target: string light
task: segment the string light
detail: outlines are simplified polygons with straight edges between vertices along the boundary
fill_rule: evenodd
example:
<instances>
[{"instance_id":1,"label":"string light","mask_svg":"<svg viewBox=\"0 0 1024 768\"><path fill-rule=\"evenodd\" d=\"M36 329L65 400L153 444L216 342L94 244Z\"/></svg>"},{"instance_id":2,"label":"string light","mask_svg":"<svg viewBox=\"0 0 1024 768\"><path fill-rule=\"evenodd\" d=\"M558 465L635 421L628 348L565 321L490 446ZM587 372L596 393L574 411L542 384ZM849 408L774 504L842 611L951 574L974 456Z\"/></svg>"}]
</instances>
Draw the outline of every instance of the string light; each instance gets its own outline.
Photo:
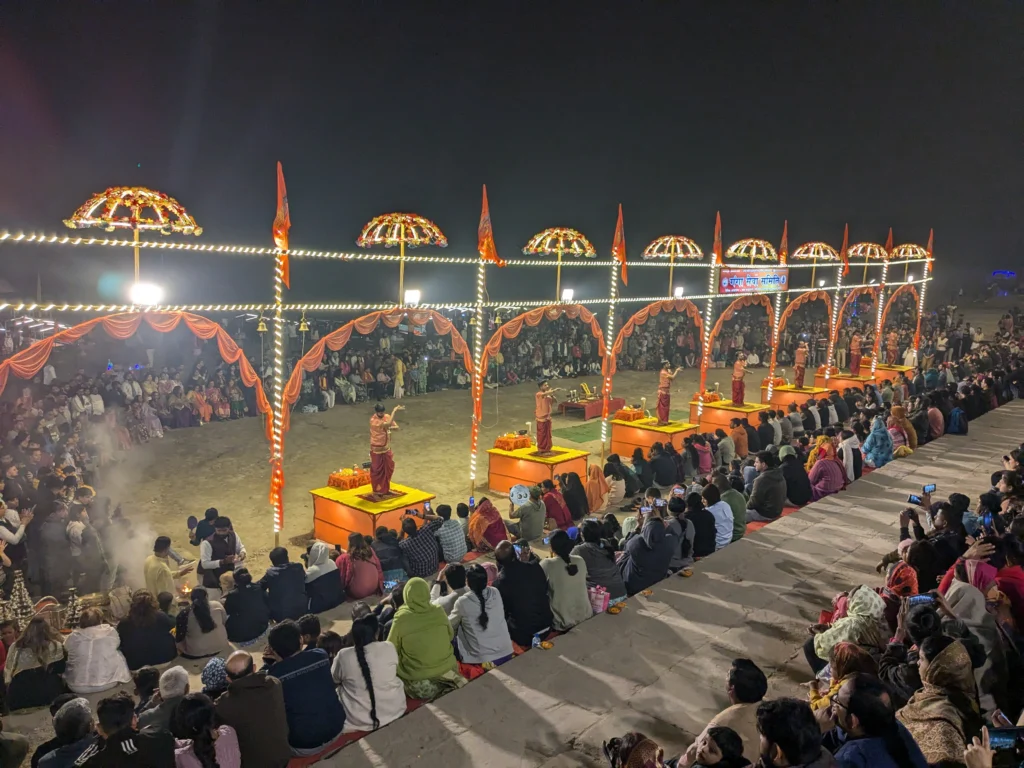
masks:
<instances>
[{"instance_id":1,"label":"string light","mask_svg":"<svg viewBox=\"0 0 1024 768\"><path fill-rule=\"evenodd\" d=\"M439 247L446 247L448 243L447 239L436 224L422 216L412 213L387 213L376 217L366 224L356 242L360 247L370 247L377 245L392 247L399 245L410 248L425 245L433 245Z\"/></svg>"},{"instance_id":2,"label":"string light","mask_svg":"<svg viewBox=\"0 0 1024 768\"><path fill-rule=\"evenodd\" d=\"M283 335L283 260L280 255L274 262L274 360L273 364L274 380L274 398L272 440L272 461L275 471L283 471L283 424L284 420L283 389L284 364ZM276 489L272 500L274 508L274 530L275 536L280 533L283 522L283 500L280 489Z\"/></svg>"},{"instance_id":3,"label":"string light","mask_svg":"<svg viewBox=\"0 0 1024 768\"><path fill-rule=\"evenodd\" d=\"M920 359L920 334L921 320L925 304L925 297L927 285L927 280L921 283L919 293L918 308L917 325L915 333L915 358L919 365Z\"/></svg>"},{"instance_id":4,"label":"string light","mask_svg":"<svg viewBox=\"0 0 1024 768\"><path fill-rule=\"evenodd\" d=\"M732 244L725 253L727 258L739 258L762 261L778 261L778 255L773 245L765 240L753 238L747 238Z\"/></svg>"},{"instance_id":5,"label":"string light","mask_svg":"<svg viewBox=\"0 0 1024 768\"><path fill-rule=\"evenodd\" d=\"M700 380L700 390L704 388L707 366L710 361L710 351L709 347L711 328L711 317L713 309L714 293L717 284L716 265L713 259L708 271L708 289L703 326L702 365ZM703 390L698 393L698 407L697 414L699 419L703 411Z\"/></svg>"},{"instance_id":6,"label":"string light","mask_svg":"<svg viewBox=\"0 0 1024 768\"><path fill-rule=\"evenodd\" d=\"M165 235L176 233L199 236L204 231L178 201L161 192L142 187L112 187L94 195L75 211L69 219L64 220L65 225L72 229L99 227L111 232L116 229L145 230L158 231ZM127 213L119 215L119 209L127 209ZM151 212L150 216L143 215L147 210Z\"/></svg>"},{"instance_id":7,"label":"string light","mask_svg":"<svg viewBox=\"0 0 1024 768\"><path fill-rule=\"evenodd\" d=\"M612 367L611 357L614 342L615 314L615 308L618 285L618 270L614 265L610 272L609 303L605 337L605 357L602 371L604 376L603 389L603 399L606 404L611 395L612 381L611 371ZM603 404L602 413L601 436L603 456L608 434L608 416Z\"/></svg>"},{"instance_id":8,"label":"string light","mask_svg":"<svg viewBox=\"0 0 1024 768\"><path fill-rule=\"evenodd\" d=\"M772 341L773 348L777 348L779 340L780 325L782 306L782 299L783 295L780 291L775 297L774 320L773 324ZM775 356L773 353L772 358L773 365L770 368L769 372L767 392L767 399L770 404L774 389L774 366Z\"/></svg>"},{"instance_id":9,"label":"string light","mask_svg":"<svg viewBox=\"0 0 1024 768\"><path fill-rule=\"evenodd\" d=\"M873 378L876 372L881 346L881 341L883 310L885 302L887 274L890 262L886 259L883 263L882 273L877 302L877 315L876 324L875 341L872 359L871 372Z\"/></svg>"},{"instance_id":10,"label":"string light","mask_svg":"<svg viewBox=\"0 0 1024 768\"><path fill-rule=\"evenodd\" d=\"M837 268L836 286L832 304L830 327L829 340L825 363L825 372L824 376L827 388L830 376L831 366L835 349L835 344L838 326L840 319L838 315L840 303L840 297L842 290L842 281L844 268L841 263Z\"/></svg>"},{"instance_id":11,"label":"string light","mask_svg":"<svg viewBox=\"0 0 1024 768\"><path fill-rule=\"evenodd\" d=\"M482 396L483 382L483 371L480 370L482 361L484 320L485 316L485 261L479 258L477 271L475 322L474 337L474 369L472 378L473 396L473 425L471 439L470 470L470 477L471 483L475 483L476 475L480 425L476 415L476 404Z\"/></svg>"}]
</instances>

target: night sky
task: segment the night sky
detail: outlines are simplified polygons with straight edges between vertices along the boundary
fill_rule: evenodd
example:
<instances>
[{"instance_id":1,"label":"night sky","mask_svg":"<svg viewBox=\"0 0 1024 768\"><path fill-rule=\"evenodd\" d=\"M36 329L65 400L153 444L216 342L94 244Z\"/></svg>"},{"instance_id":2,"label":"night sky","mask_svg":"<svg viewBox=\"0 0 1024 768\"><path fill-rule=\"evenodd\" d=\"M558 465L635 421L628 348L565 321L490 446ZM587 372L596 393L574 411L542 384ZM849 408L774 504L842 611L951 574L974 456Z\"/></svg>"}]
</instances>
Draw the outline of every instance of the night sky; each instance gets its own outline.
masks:
<instances>
[{"instance_id":1,"label":"night sky","mask_svg":"<svg viewBox=\"0 0 1024 768\"><path fill-rule=\"evenodd\" d=\"M623 203L630 258L660 234L685 233L710 250L716 209L722 212L725 244L747 236L778 241L786 218L791 247L817 238L839 246L845 222L853 240L883 241L891 225L897 242L926 242L930 226L936 229L937 276L950 286L969 273L1019 265L1021 250L1024 5L1018 2L603 2L71 2L19 1L0 6L0 229L63 232L62 220L93 192L121 183L150 185L179 199L204 227L203 242L268 245L275 204L275 161L283 161L292 211L292 246L352 251L362 225L379 212L410 209L435 221L449 237L451 255L474 254L482 182L487 184L499 253L512 258L532 234L548 226L578 227L607 258L618 204ZM94 298L104 272L130 273L130 252L2 246L0 268L21 296L33 296L38 267L46 299ZM270 301L270 261L143 254L143 275L165 283L172 301ZM295 264L292 301L387 300L397 297L397 266ZM409 282L431 300L472 299L473 270L453 266L446 271L410 269ZM553 296L553 273L521 269L490 284L493 299ZM564 278L580 294L606 295L607 271ZM627 294L662 292L663 272L636 270Z\"/></svg>"}]
</instances>

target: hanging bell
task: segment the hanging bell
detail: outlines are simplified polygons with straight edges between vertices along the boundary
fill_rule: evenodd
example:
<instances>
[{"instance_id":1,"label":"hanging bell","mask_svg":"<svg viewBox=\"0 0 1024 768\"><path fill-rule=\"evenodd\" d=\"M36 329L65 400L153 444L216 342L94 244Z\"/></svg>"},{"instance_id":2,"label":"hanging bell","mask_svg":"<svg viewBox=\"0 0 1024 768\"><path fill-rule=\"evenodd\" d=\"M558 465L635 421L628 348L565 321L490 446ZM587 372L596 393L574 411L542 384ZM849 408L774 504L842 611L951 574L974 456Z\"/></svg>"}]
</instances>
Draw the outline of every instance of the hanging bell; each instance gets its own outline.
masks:
<instances>
[{"instance_id":1,"label":"hanging bell","mask_svg":"<svg viewBox=\"0 0 1024 768\"><path fill-rule=\"evenodd\" d=\"M268 329L267 325L263 316L261 315L259 318L257 328L257 332L261 334L266 333Z\"/></svg>"},{"instance_id":2,"label":"hanging bell","mask_svg":"<svg viewBox=\"0 0 1024 768\"><path fill-rule=\"evenodd\" d=\"M303 312L298 329L300 333L305 333L309 331L309 326L306 320L305 314Z\"/></svg>"}]
</instances>

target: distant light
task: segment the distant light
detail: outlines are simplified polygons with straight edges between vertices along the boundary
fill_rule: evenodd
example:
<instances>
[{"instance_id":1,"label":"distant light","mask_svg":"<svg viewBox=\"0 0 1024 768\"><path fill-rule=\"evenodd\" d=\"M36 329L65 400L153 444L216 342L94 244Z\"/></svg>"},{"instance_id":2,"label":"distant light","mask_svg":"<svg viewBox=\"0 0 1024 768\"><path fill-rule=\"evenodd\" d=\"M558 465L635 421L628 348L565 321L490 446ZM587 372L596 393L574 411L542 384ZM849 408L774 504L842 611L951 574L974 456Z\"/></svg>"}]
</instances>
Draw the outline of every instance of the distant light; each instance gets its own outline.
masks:
<instances>
[{"instance_id":1,"label":"distant light","mask_svg":"<svg viewBox=\"0 0 1024 768\"><path fill-rule=\"evenodd\" d=\"M908 274L908 281L914 281L914 279L915 279L913 274Z\"/></svg>"},{"instance_id":2,"label":"distant light","mask_svg":"<svg viewBox=\"0 0 1024 768\"><path fill-rule=\"evenodd\" d=\"M869 284L875 284L876 280L875 279L871 279L869 282Z\"/></svg>"},{"instance_id":3,"label":"distant light","mask_svg":"<svg viewBox=\"0 0 1024 768\"><path fill-rule=\"evenodd\" d=\"M561 300L564 302L572 302L574 295L574 290L570 288L567 288L562 290Z\"/></svg>"},{"instance_id":4,"label":"distant light","mask_svg":"<svg viewBox=\"0 0 1024 768\"><path fill-rule=\"evenodd\" d=\"M129 290L129 298L133 305L140 306L153 306L161 303L164 296L164 291L160 286L150 283L139 282L132 285Z\"/></svg>"},{"instance_id":5,"label":"distant light","mask_svg":"<svg viewBox=\"0 0 1024 768\"><path fill-rule=\"evenodd\" d=\"M824 287L826 283L826 280L824 279L820 279L818 283L819 287Z\"/></svg>"},{"instance_id":6,"label":"distant light","mask_svg":"<svg viewBox=\"0 0 1024 768\"><path fill-rule=\"evenodd\" d=\"M409 306L416 306L420 303L421 297L421 291L416 289L405 290L404 297L404 303Z\"/></svg>"},{"instance_id":7,"label":"distant light","mask_svg":"<svg viewBox=\"0 0 1024 768\"><path fill-rule=\"evenodd\" d=\"M674 293L673 291L674 298L679 299L683 298L684 294L684 287L680 286L674 288Z\"/></svg>"},{"instance_id":8,"label":"distant light","mask_svg":"<svg viewBox=\"0 0 1024 768\"><path fill-rule=\"evenodd\" d=\"M997 270L992 273L992 277L1016 278L1016 273L1013 271L1007 270Z\"/></svg>"}]
</instances>

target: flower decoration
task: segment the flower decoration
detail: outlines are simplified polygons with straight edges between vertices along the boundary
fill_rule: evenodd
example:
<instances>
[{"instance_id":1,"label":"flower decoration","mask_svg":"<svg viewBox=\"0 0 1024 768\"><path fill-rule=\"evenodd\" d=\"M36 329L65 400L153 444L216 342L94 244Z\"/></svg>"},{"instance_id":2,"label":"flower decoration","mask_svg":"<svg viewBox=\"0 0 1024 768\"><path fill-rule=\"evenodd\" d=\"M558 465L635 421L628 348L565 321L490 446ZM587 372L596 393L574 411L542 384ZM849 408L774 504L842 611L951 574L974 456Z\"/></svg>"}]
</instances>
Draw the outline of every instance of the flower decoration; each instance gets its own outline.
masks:
<instances>
[{"instance_id":1,"label":"flower decoration","mask_svg":"<svg viewBox=\"0 0 1024 768\"><path fill-rule=\"evenodd\" d=\"M783 386L787 384L785 378L779 376L773 377L775 378L766 377L762 380L761 387L766 387L770 386L777 387Z\"/></svg>"},{"instance_id":2,"label":"flower decoration","mask_svg":"<svg viewBox=\"0 0 1024 768\"><path fill-rule=\"evenodd\" d=\"M642 257L647 260L662 258L667 258L683 260L698 260L703 258L703 253L699 245L687 237L679 235L667 235L659 238L650 243L643 252Z\"/></svg>"},{"instance_id":3,"label":"flower decoration","mask_svg":"<svg viewBox=\"0 0 1024 768\"><path fill-rule=\"evenodd\" d=\"M835 366L828 366L828 372L827 372L829 376L834 376L839 374L839 369ZM816 375L826 375L826 365L822 365L817 368ZM864 366L866 357L861 361L861 365Z\"/></svg>"},{"instance_id":4,"label":"flower decoration","mask_svg":"<svg viewBox=\"0 0 1024 768\"><path fill-rule=\"evenodd\" d=\"M826 243L822 242L809 242L800 246L790 254L790 258L796 260L814 260L828 262L835 262L840 260L839 254L836 250Z\"/></svg>"},{"instance_id":5,"label":"flower decoration","mask_svg":"<svg viewBox=\"0 0 1024 768\"><path fill-rule=\"evenodd\" d=\"M111 187L100 193L96 194L79 207L72 216L63 222L71 229L80 229L97 226L111 232L118 228L136 230L154 230L166 235L177 233L200 236L203 230L180 203L166 194L143 187Z\"/></svg>"},{"instance_id":6,"label":"flower decoration","mask_svg":"<svg viewBox=\"0 0 1024 768\"><path fill-rule=\"evenodd\" d=\"M584 235L578 231L570 228L555 227L546 229L532 237L522 250L525 255L565 255L570 254L578 257L582 256L590 258L596 257L596 249Z\"/></svg>"},{"instance_id":7,"label":"flower decoration","mask_svg":"<svg viewBox=\"0 0 1024 768\"><path fill-rule=\"evenodd\" d=\"M694 402L701 402L707 404L707 403L718 402L722 400L721 394L716 391L710 390L705 390L707 391L695 393L691 399Z\"/></svg>"},{"instance_id":8,"label":"flower decoration","mask_svg":"<svg viewBox=\"0 0 1024 768\"><path fill-rule=\"evenodd\" d=\"M727 258L743 259L761 261L778 261L777 253L773 245L766 240L750 238L738 241L730 246L725 254Z\"/></svg>"},{"instance_id":9,"label":"flower decoration","mask_svg":"<svg viewBox=\"0 0 1024 768\"><path fill-rule=\"evenodd\" d=\"M912 260L925 259L929 258L929 253L923 246L910 243L897 246L893 249L890 255L890 261L905 260Z\"/></svg>"},{"instance_id":10,"label":"flower decoration","mask_svg":"<svg viewBox=\"0 0 1024 768\"><path fill-rule=\"evenodd\" d=\"M417 214L409 213L388 213L376 217L366 224L356 242L360 247L371 247L375 246L392 247L398 245L403 247L433 246L444 247L448 245L447 238L433 222Z\"/></svg>"},{"instance_id":11,"label":"flower decoration","mask_svg":"<svg viewBox=\"0 0 1024 768\"><path fill-rule=\"evenodd\" d=\"M884 246L876 243L866 242L854 244L848 248L848 260L852 262L858 261L863 262L876 260L881 261L887 260L889 256Z\"/></svg>"}]
</instances>

